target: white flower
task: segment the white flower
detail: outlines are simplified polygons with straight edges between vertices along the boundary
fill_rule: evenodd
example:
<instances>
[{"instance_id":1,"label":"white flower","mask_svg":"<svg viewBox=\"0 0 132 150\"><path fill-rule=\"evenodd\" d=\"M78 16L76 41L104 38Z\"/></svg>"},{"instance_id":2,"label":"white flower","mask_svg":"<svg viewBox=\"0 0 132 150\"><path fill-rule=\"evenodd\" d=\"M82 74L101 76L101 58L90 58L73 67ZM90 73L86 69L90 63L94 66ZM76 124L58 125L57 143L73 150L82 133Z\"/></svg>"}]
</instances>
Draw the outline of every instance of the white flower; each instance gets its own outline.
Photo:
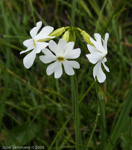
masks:
<instances>
[{"instance_id":1,"label":"white flower","mask_svg":"<svg viewBox=\"0 0 132 150\"><path fill-rule=\"evenodd\" d=\"M40 60L44 63L47 63L54 62L48 66L46 70L47 74L50 75L53 73L54 73L54 77L57 78L61 77L61 76L63 72L62 68L62 64L63 64L66 74L70 75L74 75L74 71L73 68L79 69L80 67L79 63L75 61L71 61L71 59L74 59L79 57L81 52L80 48L74 49L73 50L74 44L74 42L69 42L67 43L64 39L60 39L58 45L52 40L49 42L49 46L50 50L46 48L43 50L41 51L45 54L44 56L40 56ZM69 58L70 60L70 61L68 60Z\"/></svg>"},{"instance_id":2,"label":"white flower","mask_svg":"<svg viewBox=\"0 0 132 150\"><path fill-rule=\"evenodd\" d=\"M93 74L95 81L97 76L97 80L101 83L105 81L106 77L106 76L103 71L101 65L102 63L107 72L109 72L109 68L105 65L106 60L107 62L106 56L108 52L107 49L107 43L109 36L109 35L107 32L105 35L105 39L103 40L100 35L101 34L95 33L94 36L96 40L95 40L92 38L90 38L90 40L93 44L95 46L92 46L88 44L87 46L91 54L87 54L86 56L92 64L96 64L94 68L93 69Z\"/></svg>"},{"instance_id":3,"label":"white flower","mask_svg":"<svg viewBox=\"0 0 132 150\"><path fill-rule=\"evenodd\" d=\"M29 51L32 50L29 54L25 56L23 60L23 65L24 63L25 68L29 69L33 64L34 61L36 57L36 54L40 53L42 49L43 49L48 46L49 43L45 42L38 42L38 40L43 39L50 38L54 38L49 36L48 35L53 31L53 27L49 26L47 26L43 27L41 31L37 34L37 33L41 27L42 25L42 21L40 21L36 23L36 28L35 26L32 30L31 28L30 34L32 38L24 41L23 43L25 47L26 45L27 49L19 53L21 54Z\"/></svg>"}]
</instances>

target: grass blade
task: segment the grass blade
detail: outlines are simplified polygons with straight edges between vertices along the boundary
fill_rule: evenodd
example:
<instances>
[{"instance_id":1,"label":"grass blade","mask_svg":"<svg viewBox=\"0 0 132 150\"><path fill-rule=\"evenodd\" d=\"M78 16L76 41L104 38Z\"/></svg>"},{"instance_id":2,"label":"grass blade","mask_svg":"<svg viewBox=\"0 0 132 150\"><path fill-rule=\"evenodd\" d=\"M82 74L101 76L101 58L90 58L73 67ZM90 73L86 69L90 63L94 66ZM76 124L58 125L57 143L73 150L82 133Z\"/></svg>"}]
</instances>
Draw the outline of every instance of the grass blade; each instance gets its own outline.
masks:
<instances>
[{"instance_id":1,"label":"grass blade","mask_svg":"<svg viewBox=\"0 0 132 150\"><path fill-rule=\"evenodd\" d=\"M114 145L115 145L117 140L119 137L121 133L123 128L124 128L126 121L127 117L129 114L131 110L132 106L132 87L129 92L129 94L126 101L125 102L125 103L120 114L119 119L118 119L116 124L110 137L111 140ZM111 142L109 142L106 148L106 150L113 150L113 146L112 146Z\"/></svg>"}]
</instances>

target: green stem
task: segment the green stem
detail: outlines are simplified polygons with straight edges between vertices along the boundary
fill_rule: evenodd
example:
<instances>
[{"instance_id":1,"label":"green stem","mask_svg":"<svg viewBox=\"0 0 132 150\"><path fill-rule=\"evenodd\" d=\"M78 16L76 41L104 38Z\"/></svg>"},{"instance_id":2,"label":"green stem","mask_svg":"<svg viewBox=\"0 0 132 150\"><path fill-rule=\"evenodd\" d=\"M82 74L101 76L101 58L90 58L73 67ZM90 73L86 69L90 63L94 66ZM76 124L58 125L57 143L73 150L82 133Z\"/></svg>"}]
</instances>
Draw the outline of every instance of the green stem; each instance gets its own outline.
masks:
<instances>
[{"instance_id":1,"label":"green stem","mask_svg":"<svg viewBox=\"0 0 132 150\"><path fill-rule=\"evenodd\" d=\"M76 75L72 76L71 81L72 92L72 96L73 110L74 118L75 128L75 132L76 146L76 150L79 150L80 140L80 135L79 120L79 108L78 93L78 89L76 76L74 76Z\"/></svg>"},{"instance_id":2,"label":"green stem","mask_svg":"<svg viewBox=\"0 0 132 150\"><path fill-rule=\"evenodd\" d=\"M100 133L101 137L101 140L100 149L106 149L106 129L105 114L105 104L104 97L102 100L102 96L101 93L99 92L96 93L100 93L100 95L97 95L98 99L98 103L100 110L100 115L101 127L100 125L101 131L101 135Z\"/></svg>"},{"instance_id":3,"label":"green stem","mask_svg":"<svg viewBox=\"0 0 132 150\"><path fill-rule=\"evenodd\" d=\"M81 98L79 102L79 104L82 102L89 92L93 86L96 82L97 81L94 81L87 90Z\"/></svg>"},{"instance_id":4,"label":"green stem","mask_svg":"<svg viewBox=\"0 0 132 150\"><path fill-rule=\"evenodd\" d=\"M81 28L76 27L75 29L79 31L80 32L84 31L80 29Z\"/></svg>"},{"instance_id":5,"label":"green stem","mask_svg":"<svg viewBox=\"0 0 132 150\"><path fill-rule=\"evenodd\" d=\"M24 39L25 39L25 37L19 36L7 35L2 35L2 38L16 38L14 39L18 38L21 39L19 38Z\"/></svg>"},{"instance_id":6,"label":"green stem","mask_svg":"<svg viewBox=\"0 0 132 150\"><path fill-rule=\"evenodd\" d=\"M76 4L77 0L73 0L72 3L72 8L71 21L71 26L73 26L74 28L75 24L75 16Z\"/></svg>"},{"instance_id":7,"label":"green stem","mask_svg":"<svg viewBox=\"0 0 132 150\"><path fill-rule=\"evenodd\" d=\"M55 26L55 23L57 19L56 20L56 16L58 11L58 2L59 4L58 0L56 0L55 12L54 15L53 26Z\"/></svg>"},{"instance_id":8,"label":"green stem","mask_svg":"<svg viewBox=\"0 0 132 150\"><path fill-rule=\"evenodd\" d=\"M36 23L36 21L34 13L33 3L32 0L29 0L30 5L32 13L33 20L34 22L34 26Z\"/></svg>"},{"instance_id":9,"label":"green stem","mask_svg":"<svg viewBox=\"0 0 132 150\"><path fill-rule=\"evenodd\" d=\"M72 94L73 110L74 115L75 131L76 146L76 150L79 150L80 139L79 136L80 138L79 133L80 131L79 126L79 107L78 94L78 90L76 76L73 76L71 79ZM75 16L76 4L77 0L73 0L72 2L72 6L71 21L71 26L74 27L75 25Z\"/></svg>"}]
</instances>

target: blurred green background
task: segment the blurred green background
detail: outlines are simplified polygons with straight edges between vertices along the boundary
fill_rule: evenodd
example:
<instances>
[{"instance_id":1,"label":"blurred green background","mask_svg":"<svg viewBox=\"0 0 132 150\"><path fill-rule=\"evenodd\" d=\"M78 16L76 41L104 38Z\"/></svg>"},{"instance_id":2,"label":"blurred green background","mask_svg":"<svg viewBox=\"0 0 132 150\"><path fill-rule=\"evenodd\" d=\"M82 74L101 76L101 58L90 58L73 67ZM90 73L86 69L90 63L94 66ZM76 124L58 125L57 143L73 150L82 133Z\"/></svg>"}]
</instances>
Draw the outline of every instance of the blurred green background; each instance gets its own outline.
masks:
<instances>
[{"instance_id":1,"label":"blurred green background","mask_svg":"<svg viewBox=\"0 0 132 150\"><path fill-rule=\"evenodd\" d=\"M73 117L69 115L74 111L72 109L70 76L68 76L64 73L62 77L58 80L54 79L53 75L49 76L46 75L46 66L37 57L34 64L31 69L28 70L23 67L23 58L25 54L19 55L20 51L27 49L23 45L23 41L30 38L29 32L34 27L36 22L41 20L44 26L47 25L51 25L56 29L60 27L71 26L71 20L72 0L0 0L0 147L7 146L45 146L39 149L47 149L66 150L64 149L75 150L75 138ZM94 81L92 73L94 65L89 63L85 55L89 53L85 41L77 31L76 33L76 42L75 47L80 47L82 51L81 56L77 61L81 64L81 68L75 72L77 76L79 94L78 99L83 100L80 106L80 119L81 139L82 143L81 150L132 150L132 115L131 111L132 105L132 92L131 88L132 82L132 0L77 0L75 25L88 33L93 37L94 33L100 33L103 38L107 31L110 35L108 46L107 65L110 69L110 73L106 73L107 78L104 84L94 83ZM58 42L58 38L54 40Z\"/></svg>"}]
</instances>

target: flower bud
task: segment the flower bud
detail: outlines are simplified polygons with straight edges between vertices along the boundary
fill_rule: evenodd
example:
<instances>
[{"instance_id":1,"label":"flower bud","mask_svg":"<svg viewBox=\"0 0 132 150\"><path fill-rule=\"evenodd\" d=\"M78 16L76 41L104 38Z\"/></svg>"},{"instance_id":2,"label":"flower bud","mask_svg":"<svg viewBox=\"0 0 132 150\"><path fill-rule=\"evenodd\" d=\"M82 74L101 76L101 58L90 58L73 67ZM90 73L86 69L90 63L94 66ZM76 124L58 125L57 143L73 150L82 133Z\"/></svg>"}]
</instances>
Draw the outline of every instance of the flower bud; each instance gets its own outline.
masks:
<instances>
[{"instance_id":1,"label":"flower bud","mask_svg":"<svg viewBox=\"0 0 132 150\"><path fill-rule=\"evenodd\" d=\"M90 35L84 31L81 32L81 33L84 39L88 44L93 45L91 41L90 40Z\"/></svg>"},{"instance_id":2,"label":"flower bud","mask_svg":"<svg viewBox=\"0 0 132 150\"><path fill-rule=\"evenodd\" d=\"M51 40L53 38L55 38L59 36L65 31L65 27L64 27L57 29L50 34L48 35L52 37L51 38L41 39L37 41L39 42L45 42Z\"/></svg>"},{"instance_id":3,"label":"flower bud","mask_svg":"<svg viewBox=\"0 0 132 150\"><path fill-rule=\"evenodd\" d=\"M71 41L75 42L76 41L76 37L75 30L71 29L70 32L69 41Z\"/></svg>"},{"instance_id":4,"label":"flower bud","mask_svg":"<svg viewBox=\"0 0 132 150\"><path fill-rule=\"evenodd\" d=\"M70 33L69 30L67 31L63 34L62 40L63 38L67 43L69 41L69 37Z\"/></svg>"},{"instance_id":5,"label":"flower bud","mask_svg":"<svg viewBox=\"0 0 132 150\"><path fill-rule=\"evenodd\" d=\"M57 29L50 34L49 35L49 36L53 36L58 37L65 31L65 28L63 27L58 29Z\"/></svg>"}]
</instances>

